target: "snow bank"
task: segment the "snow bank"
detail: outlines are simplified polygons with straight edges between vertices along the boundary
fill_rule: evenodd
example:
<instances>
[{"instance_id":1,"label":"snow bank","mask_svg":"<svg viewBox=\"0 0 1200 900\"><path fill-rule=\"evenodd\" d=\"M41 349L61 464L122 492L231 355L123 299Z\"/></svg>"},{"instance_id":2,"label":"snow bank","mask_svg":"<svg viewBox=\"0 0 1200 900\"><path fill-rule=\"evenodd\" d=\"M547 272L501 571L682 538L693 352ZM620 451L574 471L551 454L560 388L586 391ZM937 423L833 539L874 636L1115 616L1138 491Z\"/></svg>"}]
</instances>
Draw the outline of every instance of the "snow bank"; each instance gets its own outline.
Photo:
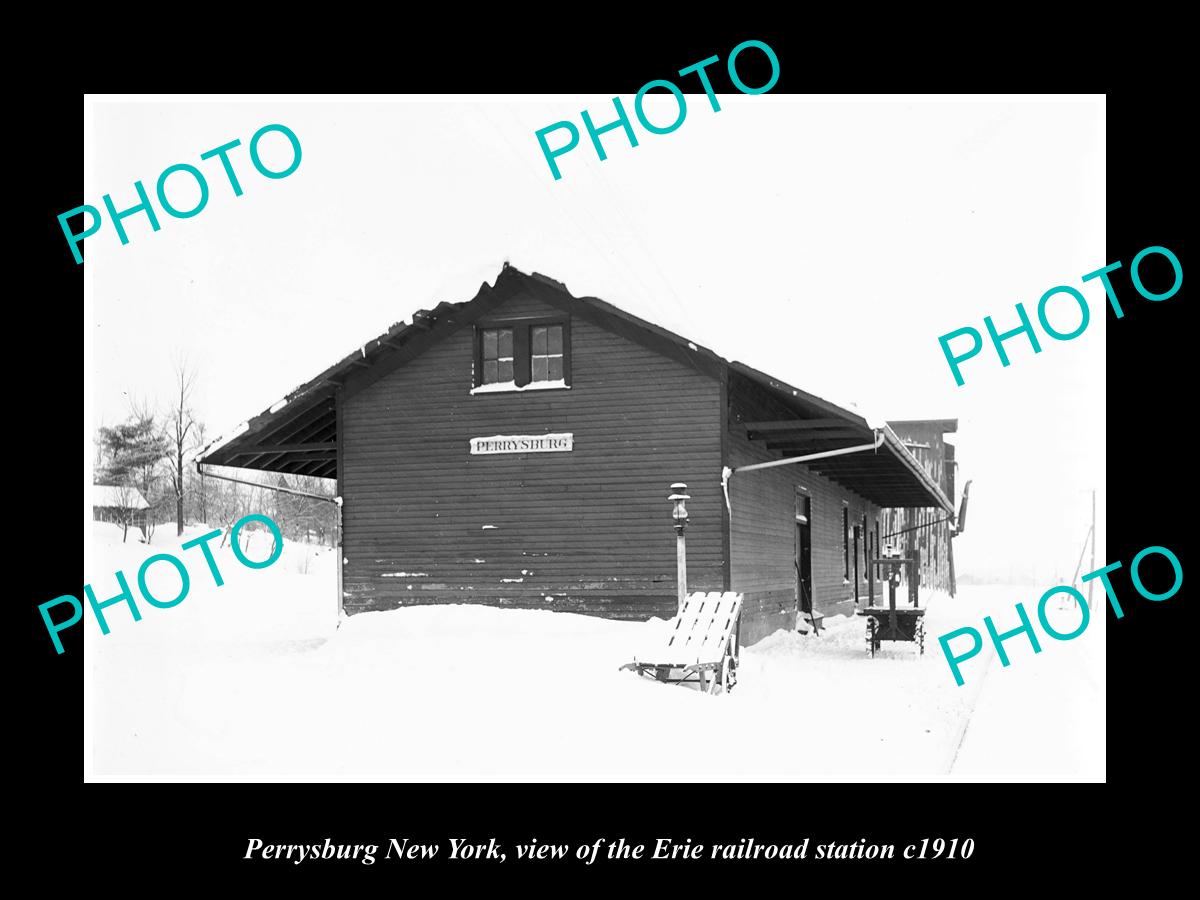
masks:
<instances>
[{"instance_id":1,"label":"snow bank","mask_svg":"<svg viewBox=\"0 0 1200 900\"><path fill-rule=\"evenodd\" d=\"M287 543L280 563L262 571L238 565L227 547L215 553L227 584L215 588L196 552L191 595L176 609L147 609L138 624L114 606L109 637L101 637L90 615L84 621L91 685L95 776L99 778L324 776L406 780L429 778L832 778L939 774L956 746L975 697L955 685L936 647L937 619L979 623L981 607L966 592L930 611L929 653L918 658L913 645L885 643L875 659L866 658L862 619L829 618L820 637L780 631L742 652L739 682L731 694L714 697L617 670L663 621L625 622L571 614L462 605L427 606L355 615L337 624L331 553L305 576L288 567L306 548ZM130 575L148 555L180 544L172 529L155 535L154 546L124 544L97 525L99 557ZM252 558L266 557L266 546L246 550Z\"/></svg>"}]
</instances>

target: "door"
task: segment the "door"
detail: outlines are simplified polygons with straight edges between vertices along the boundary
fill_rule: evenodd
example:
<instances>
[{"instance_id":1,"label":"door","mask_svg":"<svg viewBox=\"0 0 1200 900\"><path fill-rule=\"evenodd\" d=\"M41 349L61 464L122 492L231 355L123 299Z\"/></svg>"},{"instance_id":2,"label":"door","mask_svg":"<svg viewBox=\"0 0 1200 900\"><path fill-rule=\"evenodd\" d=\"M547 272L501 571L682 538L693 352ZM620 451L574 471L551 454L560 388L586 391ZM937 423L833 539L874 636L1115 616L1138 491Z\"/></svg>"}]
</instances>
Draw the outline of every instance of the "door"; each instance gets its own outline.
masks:
<instances>
[{"instance_id":1,"label":"door","mask_svg":"<svg viewBox=\"0 0 1200 900\"><path fill-rule=\"evenodd\" d=\"M812 597L811 570L811 534L809 524L797 522L796 529L796 558L798 609L802 613L809 613L813 612Z\"/></svg>"},{"instance_id":2,"label":"door","mask_svg":"<svg viewBox=\"0 0 1200 900\"><path fill-rule=\"evenodd\" d=\"M860 558L859 551L862 538L861 526L856 524L853 529L853 570L854 600L857 605L860 601L859 590L860 569L859 566Z\"/></svg>"},{"instance_id":3,"label":"door","mask_svg":"<svg viewBox=\"0 0 1200 900\"><path fill-rule=\"evenodd\" d=\"M810 498L803 494L797 488L796 501L796 514L795 555L794 559L797 581L797 610L801 613L811 613L813 608L811 569L811 528L809 515L810 507Z\"/></svg>"}]
</instances>

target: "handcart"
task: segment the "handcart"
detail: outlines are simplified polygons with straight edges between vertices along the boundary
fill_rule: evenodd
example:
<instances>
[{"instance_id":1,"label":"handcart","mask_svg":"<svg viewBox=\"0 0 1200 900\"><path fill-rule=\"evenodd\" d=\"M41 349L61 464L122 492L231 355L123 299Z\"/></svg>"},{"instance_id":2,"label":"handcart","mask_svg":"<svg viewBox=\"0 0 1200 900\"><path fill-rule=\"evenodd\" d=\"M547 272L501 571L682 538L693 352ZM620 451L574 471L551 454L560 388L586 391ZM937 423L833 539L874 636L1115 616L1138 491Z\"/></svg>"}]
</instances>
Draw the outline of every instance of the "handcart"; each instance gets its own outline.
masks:
<instances>
[{"instance_id":1,"label":"handcart","mask_svg":"<svg viewBox=\"0 0 1200 900\"><path fill-rule=\"evenodd\" d=\"M878 572L880 581L886 580L888 588L888 603L886 607L873 605L875 598L872 591L869 597L869 606L857 609L857 615L866 617L866 644L869 655L873 658L883 640L894 641L916 642L920 656L924 651L924 609L918 607L918 569L917 560L913 558L890 557L872 559L873 573ZM907 575L910 608L897 608L896 591L903 572Z\"/></svg>"},{"instance_id":2,"label":"handcart","mask_svg":"<svg viewBox=\"0 0 1200 900\"><path fill-rule=\"evenodd\" d=\"M664 682L697 684L703 692L712 694L730 691L736 682L737 672L740 614L743 597L739 592L690 593L678 614L653 635L648 648L631 662L621 666L622 670L632 670Z\"/></svg>"}]
</instances>

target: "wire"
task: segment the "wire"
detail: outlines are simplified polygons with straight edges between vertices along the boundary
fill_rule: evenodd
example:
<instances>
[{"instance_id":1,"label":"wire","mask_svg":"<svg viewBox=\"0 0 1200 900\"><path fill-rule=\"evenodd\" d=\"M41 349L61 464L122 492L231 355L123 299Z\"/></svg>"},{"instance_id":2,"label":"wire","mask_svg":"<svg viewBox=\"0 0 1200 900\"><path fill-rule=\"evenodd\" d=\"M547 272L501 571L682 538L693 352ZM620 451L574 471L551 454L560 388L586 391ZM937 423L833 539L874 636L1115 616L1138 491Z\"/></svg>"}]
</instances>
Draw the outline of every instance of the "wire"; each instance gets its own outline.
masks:
<instances>
[{"instance_id":1,"label":"wire","mask_svg":"<svg viewBox=\"0 0 1200 900\"><path fill-rule=\"evenodd\" d=\"M938 520L887 534L881 536L880 540L897 535L930 527L934 525L953 521L953 517L947 517Z\"/></svg>"}]
</instances>

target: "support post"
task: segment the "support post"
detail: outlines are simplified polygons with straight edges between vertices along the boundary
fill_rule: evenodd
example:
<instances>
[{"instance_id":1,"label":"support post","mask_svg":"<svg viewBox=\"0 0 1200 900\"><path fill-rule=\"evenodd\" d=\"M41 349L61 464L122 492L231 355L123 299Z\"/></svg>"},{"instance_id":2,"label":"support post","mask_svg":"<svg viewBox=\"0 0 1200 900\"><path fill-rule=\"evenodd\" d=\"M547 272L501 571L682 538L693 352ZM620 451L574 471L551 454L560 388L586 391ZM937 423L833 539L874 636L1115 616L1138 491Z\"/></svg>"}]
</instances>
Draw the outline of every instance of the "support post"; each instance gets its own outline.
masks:
<instances>
[{"instance_id":1,"label":"support post","mask_svg":"<svg viewBox=\"0 0 1200 900\"><path fill-rule=\"evenodd\" d=\"M914 546L912 552L913 558L912 575L909 588L910 592L910 603L914 608L919 606L918 594L920 583L921 561L921 550L914 539Z\"/></svg>"},{"instance_id":2,"label":"support post","mask_svg":"<svg viewBox=\"0 0 1200 900\"><path fill-rule=\"evenodd\" d=\"M859 530L857 525L851 526L853 536L853 544L852 549L854 561L851 573L853 578L853 586L854 602L857 608L860 602L859 589Z\"/></svg>"},{"instance_id":3,"label":"support post","mask_svg":"<svg viewBox=\"0 0 1200 900\"><path fill-rule=\"evenodd\" d=\"M337 557L336 563L337 619L339 626L344 614L343 575L344 556L343 537L343 498L339 495L336 499L335 538Z\"/></svg>"},{"instance_id":4,"label":"support post","mask_svg":"<svg viewBox=\"0 0 1200 900\"><path fill-rule=\"evenodd\" d=\"M876 538L873 555L869 549L867 554L869 559L867 572L868 588L868 607L874 607L874 596L875 582L874 578L875 564L875 558L878 554L877 537Z\"/></svg>"},{"instance_id":5,"label":"support post","mask_svg":"<svg viewBox=\"0 0 1200 900\"><path fill-rule=\"evenodd\" d=\"M687 591L686 556L685 534L681 530L677 535L677 577L678 603L677 614L682 611L686 599Z\"/></svg>"}]
</instances>

